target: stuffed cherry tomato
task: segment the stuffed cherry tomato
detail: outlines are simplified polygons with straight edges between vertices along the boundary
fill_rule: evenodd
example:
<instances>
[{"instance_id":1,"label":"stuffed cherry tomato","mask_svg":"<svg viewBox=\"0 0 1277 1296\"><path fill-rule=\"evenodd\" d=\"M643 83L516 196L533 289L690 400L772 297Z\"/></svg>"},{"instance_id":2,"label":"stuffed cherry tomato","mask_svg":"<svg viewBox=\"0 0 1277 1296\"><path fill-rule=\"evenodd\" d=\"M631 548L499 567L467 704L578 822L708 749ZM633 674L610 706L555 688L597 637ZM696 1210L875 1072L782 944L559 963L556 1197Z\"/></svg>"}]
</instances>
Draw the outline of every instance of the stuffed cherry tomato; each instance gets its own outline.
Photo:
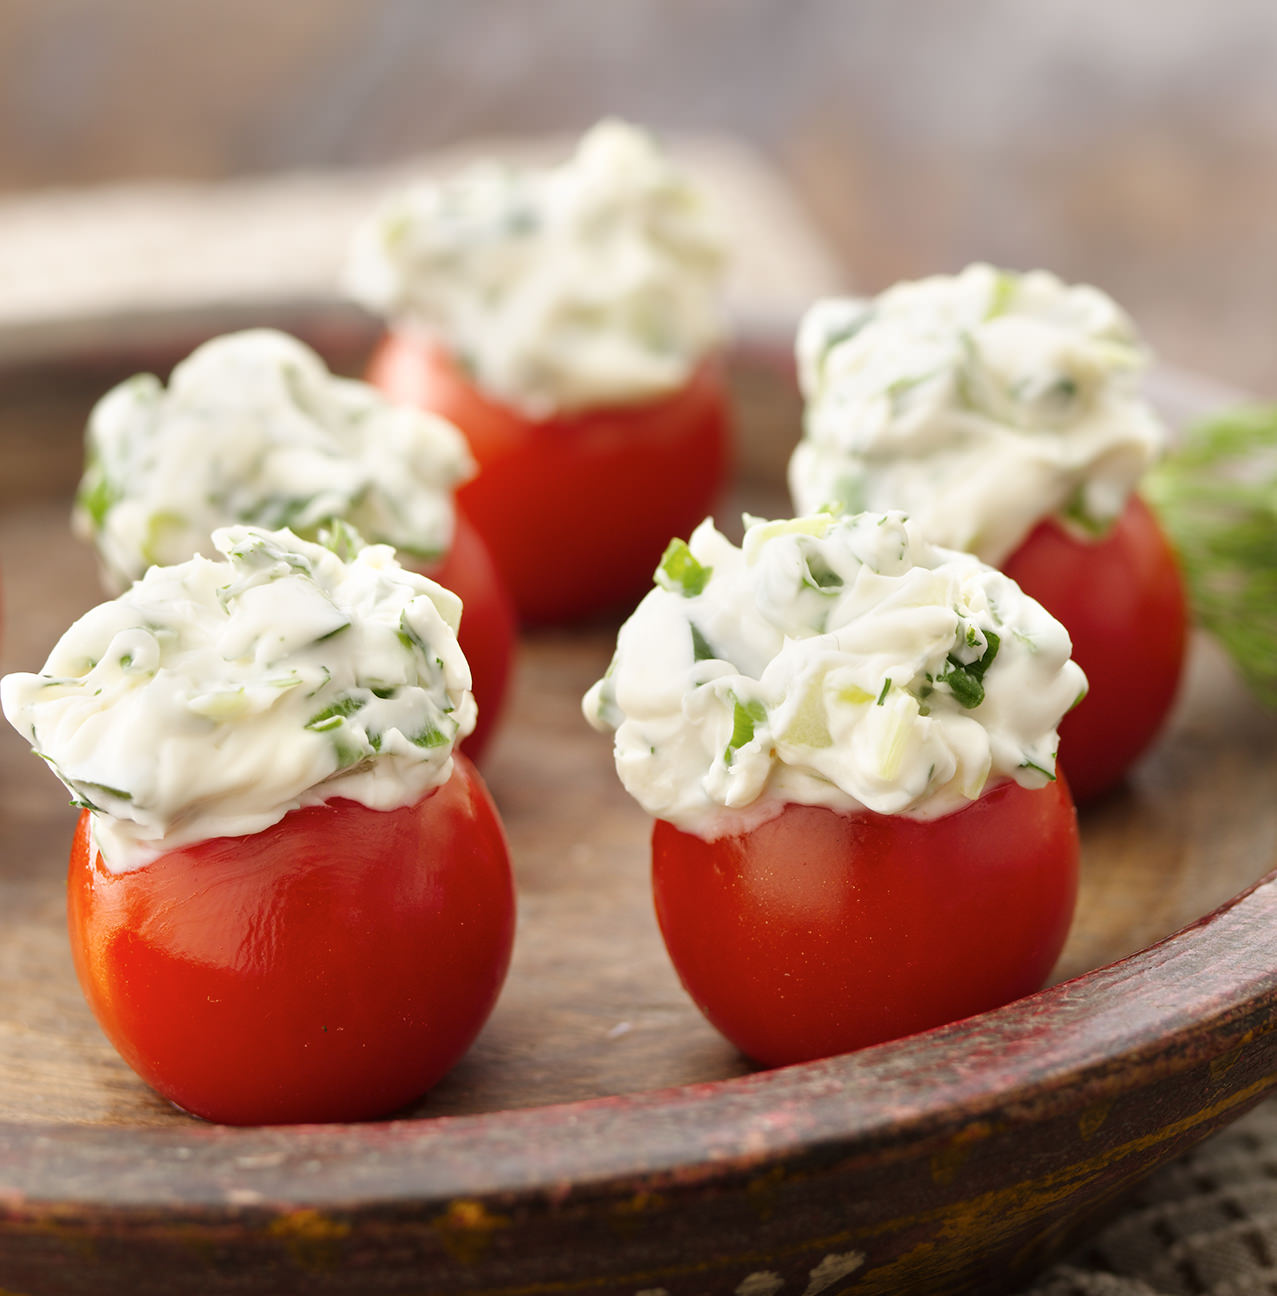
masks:
<instances>
[{"instance_id":1,"label":"stuffed cherry tomato","mask_svg":"<svg viewBox=\"0 0 1277 1296\"><path fill-rule=\"evenodd\" d=\"M1077 820L1065 781L1056 774L1056 725L1086 688L1063 626L1005 576L970 556L936 548L901 514L825 515L749 524L739 550L705 522L687 545L671 544L653 589L622 628L611 669L585 698L585 713L596 727L615 729L616 768L627 788L656 819L652 842L655 907L669 954L688 993L711 1023L754 1060L773 1066L848 1051L996 1007L1041 986L1064 944L1077 894Z\"/></svg>"},{"instance_id":2,"label":"stuffed cherry tomato","mask_svg":"<svg viewBox=\"0 0 1277 1296\"><path fill-rule=\"evenodd\" d=\"M503 834L493 806L473 767L459 754L451 778L413 805L380 811L340 798L294 810L256 835L210 839L174 849L136 870L113 874L89 848L88 811L83 812L70 857L68 914L72 949L81 986L104 1032L140 1077L187 1112L231 1124L355 1120L392 1113L427 1091L465 1052L493 1007L508 967L514 926L513 888Z\"/></svg>"},{"instance_id":3,"label":"stuffed cherry tomato","mask_svg":"<svg viewBox=\"0 0 1277 1296\"><path fill-rule=\"evenodd\" d=\"M1177 562L1157 522L1133 492L1138 480L1162 450L1165 432L1137 386L1146 356L1131 322L1110 298L1091 287L1069 287L1043 271L1019 276L976 265L960 274L898 285L872 301L832 300L816 304L803 321L798 342L800 376L806 400L805 433L789 465L795 505L807 510L835 500L854 507L901 508L922 523L935 542L970 551L1003 569L1065 623L1092 687L1086 700L1062 726L1061 760L1078 799L1093 797L1116 784L1156 737L1174 700L1185 651L1187 607Z\"/></svg>"},{"instance_id":4,"label":"stuffed cherry tomato","mask_svg":"<svg viewBox=\"0 0 1277 1296\"><path fill-rule=\"evenodd\" d=\"M684 534L712 508L726 474L728 447L727 396L720 364L705 360L678 392L641 404L575 411L533 421L515 408L495 402L465 377L443 349L401 332L387 336L371 365L368 377L394 400L414 403L439 414L466 432L479 472L457 492L458 506L485 539L525 618L535 622L561 622L632 602L650 580L652 570L671 534Z\"/></svg>"},{"instance_id":5,"label":"stuffed cherry tomato","mask_svg":"<svg viewBox=\"0 0 1277 1296\"><path fill-rule=\"evenodd\" d=\"M618 122L606 122L589 132L570 161L551 169L482 168L393 197L358 237L350 277L356 296L391 320L391 330L372 360L368 377L395 399L442 414L464 431L479 468L458 499L490 547L523 619L558 623L631 602L641 592L671 533L685 535L713 504L727 474L729 405L719 362L721 238L699 194L644 134Z\"/></svg>"},{"instance_id":6,"label":"stuffed cherry tomato","mask_svg":"<svg viewBox=\"0 0 1277 1296\"><path fill-rule=\"evenodd\" d=\"M1188 616L1187 599L1179 565L1164 532L1142 498L1132 493L1120 517L1105 534L1094 539L1080 538L1051 518L1039 524L1003 564L1005 572L1066 625L1072 638L1074 659L1084 668L1089 684L1087 701L1064 719L1060 727L1061 760L1078 800L1089 798L1115 785L1155 739L1175 698L1186 649Z\"/></svg>"},{"instance_id":7,"label":"stuffed cherry tomato","mask_svg":"<svg viewBox=\"0 0 1277 1296\"><path fill-rule=\"evenodd\" d=\"M152 375L138 375L109 392L92 411L87 431L87 461L73 516L78 531L97 546L105 582L118 592L155 564L177 564L197 553L211 554L211 531L231 522L284 527L311 538L324 529L349 524L370 540L395 545L402 559L456 592L463 602L462 648L471 662L479 719L464 748L475 760L481 757L499 720L512 664L516 632L513 605L481 537L455 513L454 490L475 468L461 435L442 419L389 403L370 385L331 375L317 355L297 340L273 330L253 330L213 339L176 366L167 389Z\"/></svg>"},{"instance_id":8,"label":"stuffed cherry tomato","mask_svg":"<svg viewBox=\"0 0 1277 1296\"><path fill-rule=\"evenodd\" d=\"M710 1022L748 1056L770 1066L832 1055L954 1021L1012 1001L1041 987L1052 969L1069 929L1078 885L1077 819L1063 778L1034 791L1006 781L960 810L930 820L789 803L776 817L738 834L707 840L658 819L651 838L655 908L663 937L686 990Z\"/></svg>"},{"instance_id":9,"label":"stuffed cherry tomato","mask_svg":"<svg viewBox=\"0 0 1277 1296\"><path fill-rule=\"evenodd\" d=\"M454 632L461 607L454 594L395 563L390 546L362 547L348 534L339 553L284 532L234 526L213 533L224 559L152 568L122 596L89 612L63 636L40 675L10 675L0 685L4 711L84 807L71 853L68 914L75 962L89 1005L125 1060L157 1091L190 1112L228 1124L348 1120L386 1115L425 1092L463 1053L488 1017L508 968L514 929L513 885L502 828L477 772L455 747L475 723L469 673Z\"/></svg>"}]
</instances>

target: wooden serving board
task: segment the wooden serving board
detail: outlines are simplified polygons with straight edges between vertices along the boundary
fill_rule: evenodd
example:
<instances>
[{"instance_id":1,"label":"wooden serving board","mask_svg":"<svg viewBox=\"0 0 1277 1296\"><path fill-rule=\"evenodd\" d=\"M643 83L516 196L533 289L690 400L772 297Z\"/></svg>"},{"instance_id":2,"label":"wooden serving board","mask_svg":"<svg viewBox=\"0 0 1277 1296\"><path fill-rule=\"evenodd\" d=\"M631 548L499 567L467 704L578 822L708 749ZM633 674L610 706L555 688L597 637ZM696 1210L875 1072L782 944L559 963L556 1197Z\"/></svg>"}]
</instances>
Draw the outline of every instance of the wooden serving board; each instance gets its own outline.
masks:
<instances>
[{"instance_id":1,"label":"wooden serving board","mask_svg":"<svg viewBox=\"0 0 1277 1296\"><path fill-rule=\"evenodd\" d=\"M802 1215L774 1218L766 1175L741 1198L767 1222L765 1251L751 1252L706 1165L812 1148L810 1127L798 1120L791 1149L782 1134L797 1092L812 1083L827 1102L840 1073L821 1063L781 1075L776 1120L763 1138L753 1112L733 1135L733 1111L765 1094L774 1077L755 1074L693 1009L667 963L651 911L647 875L649 822L618 785L606 741L581 720L580 696L608 665L615 625L524 636L511 712L483 770L506 823L520 897L514 965L499 1005L469 1056L400 1123L330 1131L217 1132L170 1107L137 1080L100 1034L76 986L64 926L64 872L74 818L64 791L6 725L0 736L0 1289L164 1291L188 1263L213 1290L727 1291L751 1273L810 1273L823 1255L848 1255L847 1236L821 1250ZM1055 975L1065 981L1144 949L1229 901L1277 866L1277 722L1257 711L1212 645L1196 641L1182 698L1164 739L1123 790L1082 814L1083 878L1076 923ZM0 570L4 612L0 670L38 669L60 631L101 597L91 553L68 535L67 519L86 402L107 376L79 374L62 384L37 374L0 402ZM509 1212L513 1180L552 1213L575 1192L601 1193L610 1228L656 1201L646 1145L695 1099L725 1152L688 1147L686 1165L661 1166L709 1208L710 1233L664 1244L677 1230L647 1236L648 1268L604 1275L576 1229L597 1224L588 1209L537 1234L557 1252L553 1264L526 1239L485 1269L498 1199ZM983 1044L981 1020L936 1034L935 1058L961 1037L968 1061L936 1076L927 1139L948 1123L957 1143L927 1144L933 1190L962 1159L960 1130L994 1128L998 1080L976 1102L964 1084L987 1071L1004 1027L1040 1011L1031 999L1019 1017L993 1015ZM1100 1021L1123 1024L1108 1061L1104 1034L1086 1040L1087 1056L1119 1090L1145 1082L1131 1060L1129 1026L1145 1050L1170 1035L1156 999L1159 956L1137 966L1153 979L1129 1009L1148 1022L1107 1016L1131 978L1106 972L1047 994L1041 1013L1093 1001ZM757 512L781 511L774 472L796 436L795 405L778 371L744 361L737 379L747 401L746 467L771 472L770 484L743 484L739 496ZM1197 999L1203 1020L1175 1026L1174 1056L1198 1059L1236 1044L1219 1023L1271 1019L1277 986L1256 988L1242 950L1235 970L1224 952ZM1008 1277L1050 1255L1101 1197L1084 1193L1065 1211L1058 1194L1024 1219L1048 1227L989 1242L988 1225L939 1220L940 1237L1019 1256L997 1270ZM479 1117L474 1155L496 1156L494 1164L439 1161L428 1189L380 1167L390 1138L400 1157L416 1138L460 1138L453 1116ZM1235 1099L1151 1145L1132 1165L1147 1166L1257 1100L1277 1078L1277 1065L1256 1054ZM907 1087L875 1090L884 1104L873 1121L846 1108L847 1129L818 1129L821 1147L874 1126L875 1157L900 1160L910 1145L904 1125L894 1141L890 1123L912 1109ZM957 1290L988 1268L916 1269L912 1290ZM1006 1065L1006 1101L1023 1099L1026 1074L1047 1075L1049 1050ZM600 1113L628 1112L620 1139L597 1166ZM1081 1105L1093 1091L1061 1061L1048 1086L1058 1098L1076 1081ZM853 1065L897 1075L890 1045ZM394 1242L381 1210L386 1198L414 1240ZM142 1249L118 1255L96 1244L123 1231ZM265 1157L271 1187L254 1184L254 1157ZM1091 1176L1108 1196L1131 1177ZM1009 1185L1027 1171L1012 1160L999 1171ZM558 1253L576 1237L579 1272ZM863 1165L842 1192L874 1183ZM343 1203L336 1225L313 1202ZM640 1094L616 1108L585 1101ZM348 1177L325 1179L326 1157ZM927 1035L907 1047L926 1058ZM227 1157L201 1172L201 1157ZM159 1240L153 1265L144 1239Z\"/></svg>"},{"instance_id":2,"label":"wooden serving board","mask_svg":"<svg viewBox=\"0 0 1277 1296\"><path fill-rule=\"evenodd\" d=\"M669 967L652 914L647 876L649 819L625 794L613 772L608 741L584 725L579 698L608 665L614 629L525 636L511 714L484 770L507 827L520 898L517 950L501 1004L470 1054L413 1114L495 1111L716 1079L744 1073L747 1064L698 1016ZM1083 814L1083 883L1077 919L1057 976L1075 975L1141 948L1208 912L1256 880L1275 862L1277 769L1272 719L1252 711L1207 647L1200 644L1186 697L1167 740L1123 792ZM135 1126L189 1121L138 1081L98 1030L80 994L70 962L64 923L64 870L75 816L64 790L8 726L0 742L0 1120ZM65 500L15 510L0 521L5 607L4 668L37 669L62 628L100 597L91 555L68 535Z\"/></svg>"}]
</instances>

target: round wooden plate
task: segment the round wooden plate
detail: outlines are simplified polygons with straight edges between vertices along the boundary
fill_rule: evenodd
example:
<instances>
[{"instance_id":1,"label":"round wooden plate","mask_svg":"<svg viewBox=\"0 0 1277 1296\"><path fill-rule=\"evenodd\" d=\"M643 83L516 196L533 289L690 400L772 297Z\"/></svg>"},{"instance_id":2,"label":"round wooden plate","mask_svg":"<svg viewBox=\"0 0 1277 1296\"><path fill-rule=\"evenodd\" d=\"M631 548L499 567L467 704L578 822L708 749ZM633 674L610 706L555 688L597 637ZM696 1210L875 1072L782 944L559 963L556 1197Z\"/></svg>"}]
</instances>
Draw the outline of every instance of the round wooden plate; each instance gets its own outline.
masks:
<instances>
[{"instance_id":1,"label":"round wooden plate","mask_svg":"<svg viewBox=\"0 0 1277 1296\"><path fill-rule=\"evenodd\" d=\"M1084 872L1078 918L1052 987L1004 1009L916 1037L815 1064L754 1073L692 1009L667 964L647 898L647 821L616 783L607 742L579 719L579 696L608 663L614 626L526 638L512 712L485 770L508 827L522 904L514 968L498 1009L468 1058L412 1112L380 1124L235 1130L207 1125L175 1112L138 1082L100 1036L76 988L63 927L63 873L73 818L62 790L6 726L0 745L0 1286L9 1293L582 1293L742 1294L994 1290L1017 1283L1060 1251L1140 1176L1249 1108L1277 1083L1277 760L1274 719L1258 712L1210 645L1199 641L1171 729L1125 790L1083 814ZM66 517L88 387L102 380L32 380L0 407L0 552L5 604L2 669L37 669L60 630L100 596L90 556L67 535ZM737 368L746 417L746 466L773 482L796 434L796 407L784 373L744 356ZM1164 377L1161 394L1175 416L1197 411L1203 399ZM774 489L741 491L757 510L780 509Z\"/></svg>"}]
</instances>

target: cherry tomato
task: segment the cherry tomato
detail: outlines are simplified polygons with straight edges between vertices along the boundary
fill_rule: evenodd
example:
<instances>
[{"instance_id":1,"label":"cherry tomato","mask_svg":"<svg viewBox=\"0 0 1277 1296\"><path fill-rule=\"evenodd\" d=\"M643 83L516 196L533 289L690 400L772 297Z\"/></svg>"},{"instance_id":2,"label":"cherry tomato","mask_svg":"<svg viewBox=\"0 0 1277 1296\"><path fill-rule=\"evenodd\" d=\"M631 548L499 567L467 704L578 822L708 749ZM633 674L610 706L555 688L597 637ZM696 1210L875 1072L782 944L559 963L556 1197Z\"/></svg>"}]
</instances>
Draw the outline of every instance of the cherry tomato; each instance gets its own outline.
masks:
<instances>
[{"instance_id":1,"label":"cherry tomato","mask_svg":"<svg viewBox=\"0 0 1277 1296\"><path fill-rule=\"evenodd\" d=\"M647 587L671 535L684 535L712 510L726 473L728 446L727 394L720 364L706 360L678 393L642 404L569 413L536 422L478 391L441 347L392 331L374 354L367 377L396 401L439 412L464 432L480 468L477 476L460 488L456 498L484 538L511 592L520 617L529 622L563 622L632 603Z\"/></svg>"},{"instance_id":2,"label":"cherry tomato","mask_svg":"<svg viewBox=\"0 0 1277 1296\"><path fill-rule=\"evenodd\" d=\"M836 1054L947 1023L1003 1004L1040 988L1064 944L1076 897L1078 854L1076 815L1063 778L1037 791L1007 781L948 816L928 821L791 804L779 816L745 833L708 842L658 819L652 841L656 915L671 958L687 991L708 1020L746 1055L767 1065L782 1065Z\"/></svg>"},{"instance_id":3,"label":"cherry tomato","mask_svg":"<svg viewBox=\"0 0 1277 1296\"><path fill-rule=\"evenodd\" d=\"M1188 610L1182 577L1170 544L1148 506L1133 493L1123 514L1107 534L1096 541L1077 540L1052 519L1039 523L1004 566L1004 571L1066 626L1073 641L1073 656L1088 676L1089 692L1060 725L1060 760L1079 803L1112 788L1154 740L1174 700L1186 649Z\"/></svg>"},{"instance_id":4,"label":"cherry tomato","mask_svg":"<svg viewBox=\"0 0 1277 1296\"><path fill-rule=\"evenodd\" d=\"M472 687L478 709L476 727L460 746L473 761L480 761L495 730L503 708L514 657L517 631L513 605L484 542L464 515L457 512L450 551L433 564L408 564L458 595L464 603L458 641L472 671Z\"/></svg>"},{"instance_id":5,"label":"cherry tomato","mask_svg":"<svg viewBox=\"0 0 1277 1296\"><path fill-rule=\"evenodd\" d=\"M292 811L274 826L248 837L213 839L171 851L135 871L112 875L88 849L87 812L82 815L72 847L69 877L69 926L78 977L98 1022L126 1061L150 1085L182 1108L209 1119L234 1124L356 1120L389 1114L428 1090L464 1053L492 1009L509 964L514 928L513 888L503 831L483 784L468 759L458 754L451 779L413 805L381 812L344 799Z\"/></svg>"}]
</instances>

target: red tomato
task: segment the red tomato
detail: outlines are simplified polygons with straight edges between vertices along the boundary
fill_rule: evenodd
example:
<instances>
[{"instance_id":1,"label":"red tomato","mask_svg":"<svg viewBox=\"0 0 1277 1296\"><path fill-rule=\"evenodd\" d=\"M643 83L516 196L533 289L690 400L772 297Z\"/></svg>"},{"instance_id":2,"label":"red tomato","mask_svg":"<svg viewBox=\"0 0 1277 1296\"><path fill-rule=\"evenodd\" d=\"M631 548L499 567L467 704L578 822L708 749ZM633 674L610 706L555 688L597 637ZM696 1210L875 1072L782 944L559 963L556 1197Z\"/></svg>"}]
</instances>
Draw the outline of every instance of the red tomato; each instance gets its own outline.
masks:
<instances>
[{"instance_id":1,"label":"red tomato","mask_svg":"<svg viewBox=\"0 0 1277 1296\"><path fill-rule=\"evenodd\" d=\"M1073 641L1073 657L1088 675L1089 692L1081 704L1060 725L1060 760L1079 803L1115 786L1155 738L1174 700L1185 653L1188 610L1182 576L1168 540L1147 505L1134 493L1114 527L1098 541L1077 540L1052 519L1039 523L1004 566L1004 571L1066 626Z\"/></svg>"},{"instance_id":2,"label":"red tomato","mask_svg":"<svg viewBox=\"0 0 1277 1296\"><path fill-rule=\"evenodd\" d=\"M208 1119L234 1124L356 1120L389 1114L428 1090L464 1053L492 1009L507 970L514 930L513 888L503 831L482 782L466 757L457 755L453 778L412 806L382 812L342 799L294 811L255 836L214 839L174 850L136 871L113 875L88 854L87 813L82 815L72 847L69 877L69 927L78 977L98 1021L121 1055L145 1081L178 1106Z\"/></svg>"},{"instance_id":3,"label":"red tomato","mask_svg":"<svg viewBox=\"0 0 1277 1296\"><path fill-rule=\"evenodd\" d=\"M515 652L516 623L513 605L485 544L467 519L457 512L451 549L433 564L407 563L458 595L464 605L458 640L471 669L474 694L478 710L476 726L460 747L474 761L480 760L493 734L502 711Z\"/></svg>"},{"instance_id":4,"label":"red tomato","mask_svg":"<svg viewBox=\"0 0 1277 1296\"><path fill-rule=\"evenodd\" d=\"M1041 987L1063 946L1075 903L1078 863L1077 817L1063 778L1035 792L1008 781L956 812L928 822L864 811L847 814L820 807L789 805L773 820L742 834L708 842L657 820L652 842L656 913L667 947L684 986L707 1019L746 1055L763 1064L782 1065L836 1054L947 1023L1003 1004Z\"/></svg>"},{"instance_id":5,"label":"red tomato","mask_svg":"<svg viewBox=\"0 0 1277 1296\"><path fill-rule=\"evenodd\" d=\"M643 404L578 412L536 421L486 396L466 379L444 349L399 333L389 334L374 356L367 376L397 402L417 405L441 414L464 432L480 468L476 477L461 487L456 498L488 545L522 618L531 622L561 622L632 603L646 588L671 536L684 536L712 509L726 474L728 446L727 394L720 364L706 360L678 393Z\"/></svg>"}]
</instances>

